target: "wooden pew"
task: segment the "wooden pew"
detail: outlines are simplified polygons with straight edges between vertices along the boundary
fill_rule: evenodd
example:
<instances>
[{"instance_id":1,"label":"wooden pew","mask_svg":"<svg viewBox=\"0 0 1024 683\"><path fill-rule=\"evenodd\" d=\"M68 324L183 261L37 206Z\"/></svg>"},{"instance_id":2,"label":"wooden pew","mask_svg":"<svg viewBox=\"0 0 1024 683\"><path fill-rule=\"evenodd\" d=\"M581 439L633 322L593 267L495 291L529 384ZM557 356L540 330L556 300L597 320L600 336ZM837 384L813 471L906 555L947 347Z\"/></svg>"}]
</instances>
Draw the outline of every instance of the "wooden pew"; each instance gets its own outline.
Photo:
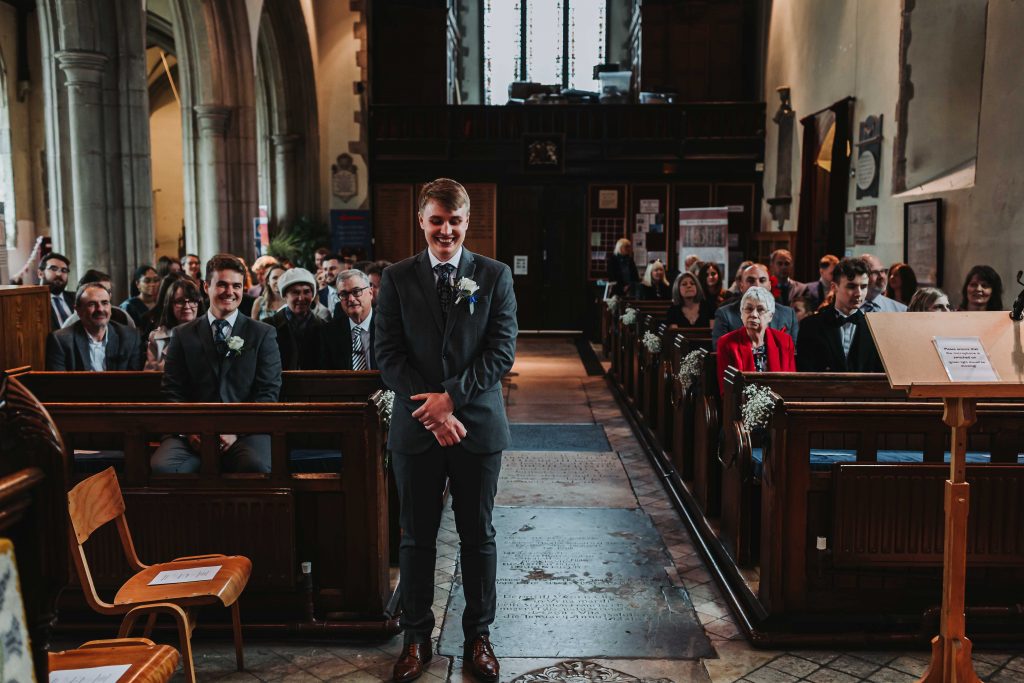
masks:
<instances>
[{"instance_id":1,"label":"wooden pew","mask_svg":"<svg viewBox=\"0 0 1024 683\"><path fill-rule=\"evenodd\" d=\"M765 438L760 513L760 579L757 596L770 618L807 619L831 617L833 627L857 628L869 623L887 623L890 629L902 627L926 637L935 628L926 621L939 598L942 570L942 482L949 467L942 463L950 432L942 422L942 404L914 402L780 401L771 417ZM969 436L968 450L990 452L990 464L968 465L968 478L979 493L972 498L968 583L969 605L1004 618L999 627L1019 638L1024 634L1024 625L1006 607L1024 599L1024 531L1017 522L1024 513L1024 465L1017 464L1024 431L1024 405L995 403L979 405L978 422ZM855 452L855 462L813 467L809 454L812 449L847 449ZM923 462L879 465L878 453L887 449L921 451Z\"/></svg>"},{"instance_id":2,"label":"wooden pew","mask_svg":"<svg viewBox=\"0 0 1024 683\"><path fill-rule=\"evenodd\" d=\"M383 616L390 594L388 508L383 432L375 406L365 403L198 404L138 403L50 403L45 406L71 447L81 434L119 439L125 465L119 478L142 558L160 559L212 551L244 555L253 559L253 572L243 611L245 627L278 625L290 632L311 635L364 629L375 622L379 632L393 631L398 626ZM273 447L270 474L220 474L216 435L220 433L270 433ZM197 433L202 435L201 468L196 475L154 475L149 470L150 445L165 433ZM342 455L338 472L294 473L289 462L289 440L295 435L319 435L332 441ZM115 551L116 539L99 533L90 560L98 587L112 587L124 580L126 569ZM299 564L311 561L313 588L303 591ZM62 610L86 621L90 616L77 601ZM323 616L338 615L324 624Z\"/></svg>"},{"instance_id":3,"label":"wooden pew","mask_svg":"<svg viewBox=\"0 0 1024 683\"><path fill-rule=\"evenodd\" d=\"M751 566L757 561L759 536L756 522L760 496L760 480L755 475L753 462L738 456L750 452L749 434L743 427L741 416L744 389L751 384L767 387L785 401L906 401L906 393L891 388L884 374L828 373L766 373L744 372L730 366L724 376L724 393L721 401L723 433L721 448L721 505L720 538L727 551L740 566Z\"/></svg>"},{"instance_id":4,"label":"wooden pew","mask_svg":"<svg viewBox=\"0 0 1024 683\"><path fill-rule=\"evenodd\" d=\"M14 552L19 596L32 649L20 655L15 647L8 650L4 663L5 680L47 680L50 671L119 664L131 665L123 680L165 681L170 679L178 660L178 653L168 645L157 646L145 639L93 641L76 650L57 652L48 651L57 595L68 580L68 561L66 536L67 514L64 501L67 469L60 435L39 402L16 380L4 374L0 378L0 430L4 437L0 442L0 533L5 539L0 545L4 554ZM21 611L9 604L8 615ZM7 623L4 629L13 632L14 625Z\"/></svg>"},{"instance_id":5,"label":"wooden pew","mask_svg":"<svg viewBox=\"0 0 1024 683\"><path fill-rule=\"evenodd\" d=\"M20 382L42 402L88 403L107 402L162 402L160 388L162 372L126 372L114 371L101 373L34 371L17 375ZM382 387L379 371L283 371L279 402L364 401L367 397Z\"/></svg>"}]
</instances>

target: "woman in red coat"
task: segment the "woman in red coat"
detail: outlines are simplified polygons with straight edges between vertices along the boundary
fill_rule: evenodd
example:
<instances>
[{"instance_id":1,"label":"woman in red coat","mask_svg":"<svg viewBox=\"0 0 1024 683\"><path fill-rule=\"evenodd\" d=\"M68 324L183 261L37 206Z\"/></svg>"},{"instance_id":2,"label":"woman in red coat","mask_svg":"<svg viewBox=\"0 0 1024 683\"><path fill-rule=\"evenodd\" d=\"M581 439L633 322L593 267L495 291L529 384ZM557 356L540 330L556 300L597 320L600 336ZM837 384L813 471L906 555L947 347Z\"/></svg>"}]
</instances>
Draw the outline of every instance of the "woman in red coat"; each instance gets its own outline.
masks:
<instances>
[{"instance_id":1,"label":"woman in red coat","mask_svg":"<svg viewBox=\"0 0 1024 683\"><path fill-rule=\"evenodd\" d=\"M720 391L724 393L724 372L730 365L746 372L796 372L794 343L789 334L768 328L775 310L775 301L770 292L760 287L752 287L744 293L740 303L741 328L725 334L719 339L717 349L717 367Z\"/></svg>"}]
</instances>

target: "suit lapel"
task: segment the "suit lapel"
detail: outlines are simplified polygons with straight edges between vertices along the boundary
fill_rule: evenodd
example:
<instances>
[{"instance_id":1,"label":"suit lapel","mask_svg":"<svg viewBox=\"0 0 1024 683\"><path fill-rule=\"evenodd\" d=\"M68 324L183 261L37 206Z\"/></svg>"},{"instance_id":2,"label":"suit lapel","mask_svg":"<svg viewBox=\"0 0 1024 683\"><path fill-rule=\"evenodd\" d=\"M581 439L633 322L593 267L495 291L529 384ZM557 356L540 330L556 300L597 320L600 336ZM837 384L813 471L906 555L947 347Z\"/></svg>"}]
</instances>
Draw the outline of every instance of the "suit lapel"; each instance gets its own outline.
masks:
<instances>
[{"instance_id":1,"label":"suit lapel","mask_svg":"<svg viewBox=\"0 0 1024 683\"><path fill-rule=\"evenodd\" d=\"M205 313L200 319L198 324L194 329L205 352L206 357L211 367L214 376L219 378L220 374L220 357L216 349L213 339L213 332L208 319Z\"/></svg>"},{"instance_id":2,"label":"suit lapel","mask_svg":"<svg viewBox=\"0 0 1024 683\"><path fill-rule=\"evenodd\" d=\"M475 260L473 254L467 249L463 248L463 251L455 278L455 283L457 283L464 277L472 279L475 274ZM461 312L464 308L468 314L468 302L454 303L458 295L457 290L447 319L447 323L444 332L444 339L447 340L454 326L455 319L462 316Z\"/></svg>"},{"instance_id":3,"label":"suit lapel","mask_svg":"<svg viewBox=\"0 0 1024 683\"><path fill-rule=\"evenodd\" d=\"M105 365L107 370L114 370L115 360L119 352L119 348L120 338L116 330L113 326L108 324L106 333L107 339L105 350Z\"/></svg>"},{"instance_id":4,"label":"suit lapel","mask_svg":"<svg viewBox=\"0 0 1024 683\"><path fill-rule=\"evenodd\" d=\"M835 371L845 372L847 368L847 364L846 357L843 350L841 330L838 324L838 315L833 307L829 307L823 314L828 316L826 321L825 337L825 341L829 348L831 356L836 359L839 366Z\"/></svg>"},{"instance_id":5,"label":"suit lapel","mask_svg":"<svg viewBox=\"0 0 1024 683\"><path fill-rule=\"evenodd\" d=\"M79 367L73 369L86 370L90 370L90 354L87 334L81 322L77 322L74 326L73 336L75 347L77 351L80 363Z\"/></svg>"},{"instance_id":6,"label":"suit lapel","mask_svg":"<svg viewBox=\"0 0 1024 683\"><path fill-rule=\"evenodd\" d=\"M427 306L430 311L439 331L444 332L444 327L440 303L436 294L436 284L427 250L420 253L415 269L420 283L420 288Z\"/></svg>"}]
</instances>

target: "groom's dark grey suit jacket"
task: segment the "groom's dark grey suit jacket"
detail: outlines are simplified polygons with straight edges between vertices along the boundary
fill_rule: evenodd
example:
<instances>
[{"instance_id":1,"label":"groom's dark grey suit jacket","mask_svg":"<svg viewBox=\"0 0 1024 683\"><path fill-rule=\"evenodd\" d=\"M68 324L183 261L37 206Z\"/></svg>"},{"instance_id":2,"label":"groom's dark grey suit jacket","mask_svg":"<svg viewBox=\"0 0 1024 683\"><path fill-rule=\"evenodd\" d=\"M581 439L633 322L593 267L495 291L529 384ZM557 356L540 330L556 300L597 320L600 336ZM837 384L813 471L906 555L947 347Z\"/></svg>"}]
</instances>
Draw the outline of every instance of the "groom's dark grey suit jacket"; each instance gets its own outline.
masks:
<instances>
[{"instance_id":1,"label":"groom's dark grey suit jacket","mask_svg":"<svg viewBox=\"0 0 1024 683\"><path fill-rule=\"evenodd\" d=\"M452 306L445 325L427 250L384 269L375 310L376 333L373 351L385 385L396 393L388 445L394 451L408 454L423 453L437 441L411 414L422 402L408 400L414 394L446 391L452 397L456 416L468 430L462 445L472 453L493 453L509 447L510 437L500 381L513 365L518 329L511 271L506 264L463 250L455 281L469 277L479 286L472 314L466 299Z\"/></svg>"}]
</instances>

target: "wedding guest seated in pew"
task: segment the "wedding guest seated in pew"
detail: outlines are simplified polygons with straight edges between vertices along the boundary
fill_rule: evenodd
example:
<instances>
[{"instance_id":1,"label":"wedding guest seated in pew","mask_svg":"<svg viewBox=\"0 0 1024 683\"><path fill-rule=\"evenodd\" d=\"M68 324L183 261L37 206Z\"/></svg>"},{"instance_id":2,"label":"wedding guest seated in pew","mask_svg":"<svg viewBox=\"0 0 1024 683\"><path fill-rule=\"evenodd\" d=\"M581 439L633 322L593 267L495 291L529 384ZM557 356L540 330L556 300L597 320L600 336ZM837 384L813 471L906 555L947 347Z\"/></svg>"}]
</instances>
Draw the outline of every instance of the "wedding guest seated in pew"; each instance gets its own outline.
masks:
<instances>
[{"instance_id":1,"label":"wedding guest seated in pew","mask_svg":"<svg viewBox=\"0 0 1024 683\"><path fill-rule=\"evenodd\" d=\"M142 366L142 356L140 338L135 329L111 321L111 301L109 289L98 283L89 283L79 288L75 298L75 309L80 319L70 327L51 332L47 339L46 360L46 370L61 371L80 371L139 370Z\"/></svg>"},{"instance_id":2,"label":"wedding guest seated in pew","mask_svg":"<svg viewBox=\"0 0 1024 683\"><path fill-rule=\"evenodd\" d=\"M642 279L638 298L642 300L666 300L672 298L672 290L666 276L664 264L659 260L655 260L648 265Z\"/></svg>"},{"instance_id":3,"label":"wedding guest seated in pew","mask_svg":"<svg viewBox=\"0 0 1024 683\"><path fill-rule=\"evenodd\" d=\"M801 322L810 315L814 313L811 300L803 296L798 296L791 301L791 308L794 310L798 323Z\"/></svg>"},{"instance_id":4,"label":"wedding guest seated in pew","mask_svg":"<svg viewBox=\"0 0 1024 683\"><path fill-rule=\"evenodd\" d=\"M721 306L715 312L712 334L712 345L717 347L718 340L728 333L741 328L740 304L742 297ZM740 295L744 294L749 288L757 286L771 292L770 280L767 267L758 263L753 263L741 271L739 279ZM795 313L792 308L778 303L773 316L770 321L770 328L787 333L795 340L798 334L799 326Z\"/></svg>"},{"instance_id":5,"label":"wedding guest seated in pew","mask_svg":"<svg viewBox=\"0 0 1024 683\"><path fill-rule=\"evenodd\" d=\"M100 283L109 290L112 290L112 281L110 275L102 271L94 269L90 269L79 279L78 286L80 288L87 283ZM134 329L136 327L134 321L124 310L119 307L111 307L111 320ZM61 328L72 327L79 319L78 313L74 310L71 315L62 323Z\"/></svg>"},{"instance_id":6,"label":"wedding guest seated in pew","mask_svg":"<svg viewBox=\"0 0 1024 683\"><path fill-rule=\"evenodd\" d=\"M913 312L950 312L954 310L951 305L947 295L940 289L929 287L921 287L912 297L908 306L908 311Z\"/></svg>"},{"instance_id":7,"label":"wedding guest seated in pew","mask_svg":"<svg viewBox=\"0 0 1024 683\"><path fill-rule=\"evenodd\" d=\"M794 372L796 368L794 341L787 333L770 328L770 324L778 306L770 291L759 286L754 286L747 289L740 300L739 305L742 327L722 336L717 343L717 372L720 392L724 393L724 375L727 368L733 366L745 372Z\"/></svg>"},{"instance_id":8,"label":"wedding guest seated in pew","mask_svg":"<svg viewBox=\"0 0 1024 683\"><path fill-rule=\"evenodd\" d=\"M967 274L962 289L960 311L995 311L1004 310L1002 301L1003 287L1000 276L992 267L985 265L975 265Z\"/></svg>"},{"instance_id":9,"label":"wedding guest seated in pew","mask_svg":"<svg viewBox=\"0 0 1024 683\"><path fill-rule=\"evenodd\" d=\"M278 343L283 370L313 370L321 368L321 346L323 338L324 327L328 324L311 311L316 291L316 280L312 273L303 268L294 268L284 272L276 283L285 299L285 307L274 315L268 322L277 330Z\"/></svg>"},{"instance_id":10,"label":"wedding guest seated in pew","mask_svg":"<svg viewBox=\"0 0 1024 683\"><path fill-rule=\"evenodd\" d=\"M825 254L819 261L819 277L817 281L804 284L791 294L792 299L799 296L805 297L810 300L810 310L814 311L820 308L825 301L831 289L832 281L832 272L835 266L839 261L838 257L831 254Z\"/></svg>"},{"instance_id":11,"label":"wedding guest seated in pew","mask_svg":"<svg viewBox=\"0 0 1024 683\"><path fill-rule=\"evenodd\" d=\"M704 300L708 302L714 310L716 309L722 301L723 289L720 270L717 264L710 262L705 262L700 265L698 275L698 281L701 287Z\"/></svg>"},{"instance_id":12,"label":"wedding guest seated in pew","mask_svg":"<svg viewBox=\"0 0 1024 683\"><path fill-rule=\"evenodd\" d=\"M866 313L873 312L903 312L907 311L907 305L885 295L888 285L888 270L877 257L871 254L864 254L859 257L868 265L869 280L867 298L861 309Z\"/></svg>"},{"instance_id":13,"label":"wedding guest seated in pew","mask_svg":"<svg viewBox=\"0 0 1024 683\"><path fill-rule=\"evenodd\" d=\"M666 324L686 328L708 328L713 320L715 308L704 297L704 293L698 282L698 278L689 272L683 271L676 279L672 287L672 305L668 308L665 320Z\"/></svg>"},{"instance_id":14,"label":"wedding guest seated in pew","mask_svg":"<svg viewBox=\"0 0 1024 683\"><path fill-rule=\"evenodd\" d=\"M797 370L804 372L884 372L883 367L863 313L861 309L866 299L868 287L868 266L863 259L856 258L845 258L836 265L832 275L834 304L805 319L797 343Z\"/></svg>"},{"instance_id":15,"label":"wedding guest seated in pew","mask_svg":"<svg viewBox=\"0 0 1024 683\"><path fill-rule=\"evenodd\" d=\"M792 279L791 275L792 271L793 259L791 252L786 249L778 249L771 253L769 262L771 274L777 281L778 293L778 303L792 306L793 295L805 287L804 283Z\"/></svg>"},{"instance_id":16,"label":"wedding guest seated in pew","mask_svg":"<svg viewBox=\"0 0 1024 683\"><path fill-rule=\"evenodd\" d=\"M218 254L206 264L206 276L211 305L206 315L178 327L169 344L161 390L166 401L225 403L250 402L277 402L281 385L281 361L275 328L240 314L246 276L245 267L239 259L229 254ZM222 472L270 472L271 440L268 434L219 434L219 445L222 457ZM195 473L200 467L198 435L170 435L165 438L150 459L153 473Z\"/></svg>"},{"instance_id":17,"label":"wedding guest seated in pew","mask_svg":"<svg viewBox=\"0 0 1024 683\"><path fill-rule=\"evenodd\" d=\"M370 281L361 270L345 270L337 276L339 303L330 322L323 330L324 339L321 345L321 368L331 370L377 370L377 365L374 351L375 337L375 324L373 312L373 296Z\"/></svg>"},{"instance_id":18,"label":"wedding guest seated in pew","mask_svg":"<svg viewBox=\"0 0 1024 683\"><path fill-rule=\"evenodd\" d=\"M903 304L908 304L918 286L916 275L910 265L905 263L897 263L890 266L888 276L889 282L885 293L887 297Z\"/></svg>"},{"instance_id":19,"label":"wedding guest seated in pew","mask_svg":"<svg viewBox=\"0 0 1024 683\"><path fill-rule=\"evenodd\" d=\"M166 290L160 319L156 328L150 333L146 349L145 370L161 372L164 370L169 342L175 330L179 325L191 322L197 318L202 304L202 295L199 285L188 276L175 279Z\"/></svg>"}]
</instances>

